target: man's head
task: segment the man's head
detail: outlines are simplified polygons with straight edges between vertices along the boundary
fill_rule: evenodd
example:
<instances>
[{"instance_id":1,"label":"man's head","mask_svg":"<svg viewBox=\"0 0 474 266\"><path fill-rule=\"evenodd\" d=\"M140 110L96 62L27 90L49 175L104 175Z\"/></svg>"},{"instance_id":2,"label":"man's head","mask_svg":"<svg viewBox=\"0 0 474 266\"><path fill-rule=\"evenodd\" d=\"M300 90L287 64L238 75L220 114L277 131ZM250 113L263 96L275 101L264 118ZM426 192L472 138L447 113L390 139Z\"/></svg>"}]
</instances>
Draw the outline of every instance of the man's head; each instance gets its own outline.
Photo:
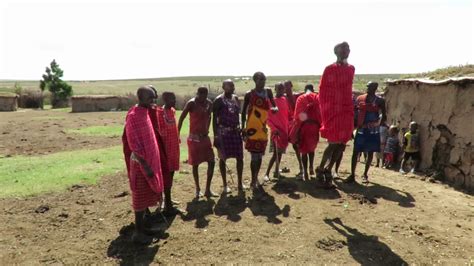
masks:
<instances>
[{"instance_id":1,"label":"man's head","mask_svg":"<svg viewBox=\"0 0 474 266\"><path fill-rule=\"evenodd\" d=\"M350 53L350 50L349 45L347 42L343 42L338 44L334 47L334 52L338 59L339 60L343 60L347 59Z\"/></svg>"},{"instance_id":2,"label":"man's head","mask_svg":"<svg viewBox=\"0 0 474 266\"><path fill-rule=\"evenodd\" d=\"M223 81L222 86L223 89L225 94L229 95L233 94L235 90L235 86L232 80L230 79L228 79Z\"/></svg>"},{"instance_id":3,"label":"man's head","mask_svg":"<svg viewBox=\"0 0 474 266\"><path fill-rule=\"evenodd\" d=\"M275 89L276 97L278 97L282 96L285 92L285 87L283 83L281 82L279 82L275 84Z\"/></svg>"},{"instance_id":4,"label":"man's head","mask_svg":"<svg viewBox=\"0 0 474 266\"><path fill-rule=\"evenodd\" d=\"M314 92L314 86L312 84L309 84L305 85L305 92Z\"/></svg>"},{"instance_id":5,"label":"man's head","mask_svg":"<svg viewBox=\"0 0 474 266\"><path fill-rule=\"evenodd\" d=\"M174 108L176 104L176 97L174 93L172 92L163 92L161 96L163 101L166 108Z\"/></svg>"},{"instance_id":6,"label":"man's head","mask_svg":"<svg viewBox=\"0 0 474 266\"><path fill-rule=\"evenodd\" d=\"M367 84L367 93L371 95L374 95L378 87L378 83L377 82L369 81Z\"/></svg>"},{"instance_id":7,"label":"man's head","mask_svg":"<svg viewBox=\"0 0 474 266\"><path fill-rule=\"evenodd\" d=\"M208 88L204 86L202 86L198 88L196 95L196 99L199 101L205 101L207 99L208 93Z\"/></svg>"},{"instance_id":8,"label":"man's head","mask_svg":"<svg viewBox=\"0 0 474 266\"><path fill-rule=\"evenodd\" d=\"M413 121L411 122L410 122L409 126L410 132L414 133L416 132L418 128L418 124L414 121Z\"/></svg>"},{"instance_id":9,"label":"man's head","mask_svg":"<svg viewBox=\"0 0 474 266\"><path fill-rule=\"evenodd\" d=\"M139 87L137 91L137 97L139 102L139 106L145 107L149 107L150 106L154 103L156 98L157 98L156 94L156 90L151 86L141 86L143 87Z\"/></svg>"},{"instance_id":10,"label":"man's head","mask_svg":"<svg viewBox=\"0 0 474 266\"><path fill-rule=\"evenodd\" d=\"M287 95L288 94L291 94L292 92L293 85L292 82L293 81L287 80L285 81L284 82L284 86L286 90Z\"/></svg>"},{"instance_id":11,"label":"man's head","mask_svg":"<svg viewBox=\"0 0 474 266\"><path fill-rule=\"evenodd\" d=\"M266 79L266 77L263 72L255 72L253 76L253 80L257 89L263 89L265 85Z\"/></svg>"}]
</instances>

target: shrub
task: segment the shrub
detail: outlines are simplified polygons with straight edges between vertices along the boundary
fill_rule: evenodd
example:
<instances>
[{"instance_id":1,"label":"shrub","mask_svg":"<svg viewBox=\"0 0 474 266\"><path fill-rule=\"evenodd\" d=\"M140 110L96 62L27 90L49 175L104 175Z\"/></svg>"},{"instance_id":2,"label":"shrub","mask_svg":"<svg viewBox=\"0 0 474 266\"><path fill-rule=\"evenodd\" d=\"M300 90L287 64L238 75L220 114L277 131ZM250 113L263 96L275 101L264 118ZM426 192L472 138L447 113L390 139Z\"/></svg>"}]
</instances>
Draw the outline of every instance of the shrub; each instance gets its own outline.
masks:
<instances>
[{"instance_id":1,"label":"shrub","mask_svg":"<svg viewBox=\"0 0 474 266\"><path fill-rule=\"evenodd\" d=\"M22 89L17 92L18 95L19 93L19 102L18 104L20 108L42 108L43 98L43 96L40 90L28 89Z\"/></svg>"}]
</instances>

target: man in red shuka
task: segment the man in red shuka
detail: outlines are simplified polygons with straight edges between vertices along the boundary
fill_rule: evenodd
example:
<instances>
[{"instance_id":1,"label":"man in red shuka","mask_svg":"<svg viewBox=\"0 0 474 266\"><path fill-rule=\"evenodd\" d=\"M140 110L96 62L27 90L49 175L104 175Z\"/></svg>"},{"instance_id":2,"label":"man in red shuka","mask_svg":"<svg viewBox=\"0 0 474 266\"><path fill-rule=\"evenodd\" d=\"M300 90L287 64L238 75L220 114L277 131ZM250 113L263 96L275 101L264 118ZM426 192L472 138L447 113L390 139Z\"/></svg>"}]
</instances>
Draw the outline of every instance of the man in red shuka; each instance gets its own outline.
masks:
<instances>
[{"instance_id":1,"label":"man in red shuka","mask_svg":"<svg viewBox=\"0 0 474 266\"><path fill-rule=\"evenodd\" d=\"M160 155L160 149L149 114L149 108L153 104L155 97L154 91L149 86L142 86L137 91L137 95L139 104L131 108L127 114L123 138L123 147L132 196L132 204L135 214L135 231L132 237L133 241L140 244L145 244L150 243L152 239L149 235L155 234L158 232L152 228L146 228L145 221L145 214L149 207L157 205L162 200L163 184L163 180Z\"/></svg>"},{"instance_id":2,"label":"man in red shuka","mask_svg":"<svg viewBox=\"0 0 474 266\"><path fill-rule=\"evenodd\" d=\"M329 144L325 150L320 165L317 170L317 178L324 183L327 188L333 188L332 181L332 168L341 155L345 148L345 144L352 138L352 133L354 126L354 108L352 98L352 86L355 70L354 66L350 65L347 61L350 51L349 46L347 42L343 42L334 46L334 52L337 57L337 61L326 67L321 78L320 83L319 98L322 122L321 133L321 137L326 138Z\"/></svg>"}]
</instances>

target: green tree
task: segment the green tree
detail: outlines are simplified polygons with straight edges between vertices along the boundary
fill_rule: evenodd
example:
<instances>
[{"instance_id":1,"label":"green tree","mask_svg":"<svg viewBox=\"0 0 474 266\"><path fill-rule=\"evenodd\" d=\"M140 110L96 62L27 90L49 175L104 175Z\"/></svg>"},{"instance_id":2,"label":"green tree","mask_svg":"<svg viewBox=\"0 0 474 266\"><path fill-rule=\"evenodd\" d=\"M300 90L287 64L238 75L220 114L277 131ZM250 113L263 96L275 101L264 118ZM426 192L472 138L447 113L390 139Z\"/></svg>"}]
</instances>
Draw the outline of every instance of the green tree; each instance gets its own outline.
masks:
<instances>
[{"instance_id":1,"label":"green tree","mask_svg":"<svg viewBox=\"0 0 474 266\"><path fill-rule=\"evenodd\" d=\"M66 104L68 100L72 95L73 91L71 86L60 78L64 77L63 76L63 71L56 62L54 59L50 64L50 67L46 67L46 74L42 74L43 80L40 81L40 87L42 94L46 88L51 92L51 103L53 108L62 107ZM43 104L40 105L43 107Z\"/></svg>"}]
</instances>

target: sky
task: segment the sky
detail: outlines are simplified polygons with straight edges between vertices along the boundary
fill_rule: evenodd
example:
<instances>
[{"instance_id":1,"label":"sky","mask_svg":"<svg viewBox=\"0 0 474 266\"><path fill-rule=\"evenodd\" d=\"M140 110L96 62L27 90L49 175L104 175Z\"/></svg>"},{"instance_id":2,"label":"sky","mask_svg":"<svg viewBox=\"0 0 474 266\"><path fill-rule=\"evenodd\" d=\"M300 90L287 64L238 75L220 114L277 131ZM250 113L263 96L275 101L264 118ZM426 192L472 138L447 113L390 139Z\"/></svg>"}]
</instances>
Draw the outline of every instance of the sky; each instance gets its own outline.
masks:
<instances>
[{"instance_id":1,"label":"sky","mask_svg":"<svg viewBox=\"0 0 474 266\"><path fill-rule=\"evenodd\" d=\"M415 73L428 71L447 66L474 63L474 8L472 0L391 0L275 1L262 0L226 1L100 1L44 1L0 0L0 79L40 79L47 65L55 58L64 72L64 78L68 80L151 78L180 76L251 75L256 71L262 71L267 75L320 75L326 66L335 61L333 50L334 44L347 40L352 50L348 61L356 67L356 74L379 73Z\"/></svg>"}]
</instances>

